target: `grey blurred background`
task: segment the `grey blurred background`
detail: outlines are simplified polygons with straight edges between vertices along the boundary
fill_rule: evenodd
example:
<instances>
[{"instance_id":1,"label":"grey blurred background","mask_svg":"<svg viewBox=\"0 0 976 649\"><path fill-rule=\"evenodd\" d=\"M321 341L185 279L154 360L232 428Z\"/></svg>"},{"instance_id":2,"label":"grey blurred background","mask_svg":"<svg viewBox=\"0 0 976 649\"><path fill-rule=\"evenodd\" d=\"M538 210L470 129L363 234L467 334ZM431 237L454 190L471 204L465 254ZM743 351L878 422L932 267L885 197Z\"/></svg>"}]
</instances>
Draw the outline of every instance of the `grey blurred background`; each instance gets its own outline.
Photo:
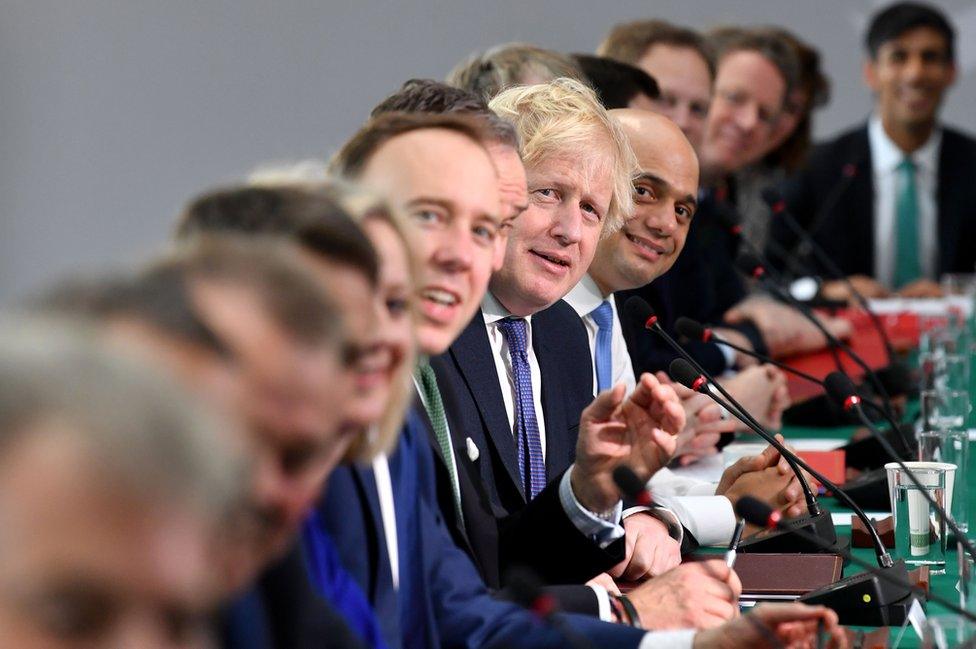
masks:
<instances>
[{"instance_id":1,"label":"grey blurred background","mask_svg":"<svg viewBox=\"0 0 976 649\"><path fill-rule=\"evenodd\" d=\"M97 268L136 258L165 240L181 203L207 187L232 181L261 163L327 156L361 123L371 106L409 77L442 77L465 54L500 42L522 40L563 51L593 51L611 24L632 18L658 17L701 28L727 23L784 25L819 48L834 86L832 103L816 115L816 135L824 137L866 117L871 98L861 83L861 32L868 16L882 3L869 0L709 0L596 2L581 0L419 0L336 2L305 0L0 0L0 303L79 268ZM941 0L959 30L960 77L944 111L948 121L976 131L976 0Z\"/></svg>"}]
</instances>

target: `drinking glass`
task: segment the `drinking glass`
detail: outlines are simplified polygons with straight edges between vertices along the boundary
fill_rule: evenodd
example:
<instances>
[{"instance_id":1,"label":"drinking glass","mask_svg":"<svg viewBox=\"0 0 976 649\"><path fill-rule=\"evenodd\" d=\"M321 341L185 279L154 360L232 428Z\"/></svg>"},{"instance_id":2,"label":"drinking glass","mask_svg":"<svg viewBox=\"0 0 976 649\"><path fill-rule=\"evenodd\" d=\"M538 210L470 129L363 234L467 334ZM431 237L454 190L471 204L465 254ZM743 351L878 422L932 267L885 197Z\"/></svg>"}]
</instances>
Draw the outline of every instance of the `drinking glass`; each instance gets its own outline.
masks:
<instances>
[{"instance_id":1,"label":"drinking glass","mask_svg":"<svg viewBox=\"0 0 976 649\"><path fill-rule=\"evenodd\" d=\"M923 494L923 490L943 509L949 505L947 488L952 482L955 466L946 463L924 462L910 462L905 464L922 486L916 485L898 463L885 464L891 496L896 552L909 565L915 567L927 564L932 574L944 574L946 567L946 523L936 507L932 507Z\"/></svg>"}]
</instances>

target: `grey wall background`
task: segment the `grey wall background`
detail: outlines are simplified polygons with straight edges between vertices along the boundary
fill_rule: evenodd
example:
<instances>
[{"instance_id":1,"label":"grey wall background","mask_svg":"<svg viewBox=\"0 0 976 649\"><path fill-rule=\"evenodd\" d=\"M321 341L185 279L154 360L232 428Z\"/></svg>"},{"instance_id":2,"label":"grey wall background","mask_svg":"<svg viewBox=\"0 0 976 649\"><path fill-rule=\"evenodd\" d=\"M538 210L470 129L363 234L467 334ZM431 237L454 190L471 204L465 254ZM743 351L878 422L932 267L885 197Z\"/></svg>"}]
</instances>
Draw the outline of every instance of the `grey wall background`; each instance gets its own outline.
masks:
<instances>
[{"instance_id":1,"label":"grey wall background","mask_svg":"<svg viewBox=\"0 0 976 649\"><path fill-rule=\"evenodd\" d=\"M182 202L207 187L234 180L260 163L326 156L355 130L373 104L408 77L441 77L467 53L504 41L524 40L562 51L592 51L612 24L637 17L660 17L701 28L723 23L782 24L821 49L834 86L833 103L817 115L817 135L827 135L866 116L871 99L860 82L860 33L868 15L882 3L866 0L708 0L595 2L591 0L418 0L338 2L303 0L0 0L0 301L7 301L68 272L134 259L162 243ZM961 75L946 107L947 120L976 131L976 0L941 0L959 28Z\"/></svg>"}]
</instances>

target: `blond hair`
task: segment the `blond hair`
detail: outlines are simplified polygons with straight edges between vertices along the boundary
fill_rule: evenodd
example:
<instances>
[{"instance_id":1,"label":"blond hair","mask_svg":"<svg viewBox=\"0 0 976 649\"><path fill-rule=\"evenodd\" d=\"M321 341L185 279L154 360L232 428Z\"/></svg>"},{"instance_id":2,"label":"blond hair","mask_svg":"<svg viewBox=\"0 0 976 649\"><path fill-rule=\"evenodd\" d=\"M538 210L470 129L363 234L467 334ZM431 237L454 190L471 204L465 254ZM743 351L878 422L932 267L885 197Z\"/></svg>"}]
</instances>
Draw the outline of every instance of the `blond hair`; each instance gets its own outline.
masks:
<instances>
[{"instance_id":1,"label":"blond hair","mask_svg":"<svg viewBox=\"0 0 976 649\"><path fill-rule=\"evenodd\" d=\"M633 180L638 172L637 161L626 136L616 119L607 113L592 90L580 82L565 77L546 84L516 87L502 92L490 102L491 109L514 124L522 142L522 158L526 168L530 169L550 159L568 157L579 160L581 166L593 165L602 162L593 145L601 139L609 143L611 184L611 201L603 225L603 236L617 231L633 212Z\"/></svg>"}]
</instances>

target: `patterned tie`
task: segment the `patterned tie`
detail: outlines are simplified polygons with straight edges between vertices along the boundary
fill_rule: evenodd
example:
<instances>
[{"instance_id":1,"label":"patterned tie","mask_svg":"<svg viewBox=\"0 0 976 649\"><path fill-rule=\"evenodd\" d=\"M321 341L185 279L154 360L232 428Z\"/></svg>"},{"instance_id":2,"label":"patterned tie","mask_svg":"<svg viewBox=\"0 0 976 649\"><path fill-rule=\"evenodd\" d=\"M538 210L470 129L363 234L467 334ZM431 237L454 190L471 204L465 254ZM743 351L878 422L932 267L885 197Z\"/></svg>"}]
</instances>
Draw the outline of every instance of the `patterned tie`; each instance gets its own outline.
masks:
<instances>
[{"instance_id":1,"label":"patterned tie","mask_svg":"<svg viewBox=\"0 0 976 649\"><path fill-rule=\"evenodd\" d=\"M513 370L516 395L514 431L519 470L524 482L524 487L527 500L534 498L544 487L546 480L545 465L541 445L541 437L534 405L531 374L527 353L527 325L525 319L509 318L499 322L499 326L509 346Z\"/></svg>"},{"instance_id":2,"label":"patterned tie","mask_svg":"<svg viewBox=\"0 0 976 649\"><path fill-rule=\"evenodd\" d=\"M918 246L918 202L916 180L916 166L911 158L906 158L897 166L898 178L898 189L896 205L896 251L893 288L899 288L912 281L919 279L922 275Z\"/></svg>"},{"instance_id":3,"label":"patterned tie","mask_svg":"<svg viewBox=\"0 0 976 649\"><path fill-rule=\"evenodd\" d=\"M612 346L613 312L609 300L605 300L596 308L590 314L597 326L595 357L595 362L597 381L597 391L601 392L612 387Z\"/></svg>"},{"instance_id":4,"label":"patterned tie","mask_svg":"<svg viewBox=\"0 0 976 649\"><path fill-rule=\"evenodd\" d=\"M435 437L448 470L451 484L456 517L459 525L463 530L464 522L461 504L457 465L450 439L444 406L437 383L436 374L428 362L418 364L417 376L424 394L425 406L434 431Z\"/></svg>"}]
</instances>

